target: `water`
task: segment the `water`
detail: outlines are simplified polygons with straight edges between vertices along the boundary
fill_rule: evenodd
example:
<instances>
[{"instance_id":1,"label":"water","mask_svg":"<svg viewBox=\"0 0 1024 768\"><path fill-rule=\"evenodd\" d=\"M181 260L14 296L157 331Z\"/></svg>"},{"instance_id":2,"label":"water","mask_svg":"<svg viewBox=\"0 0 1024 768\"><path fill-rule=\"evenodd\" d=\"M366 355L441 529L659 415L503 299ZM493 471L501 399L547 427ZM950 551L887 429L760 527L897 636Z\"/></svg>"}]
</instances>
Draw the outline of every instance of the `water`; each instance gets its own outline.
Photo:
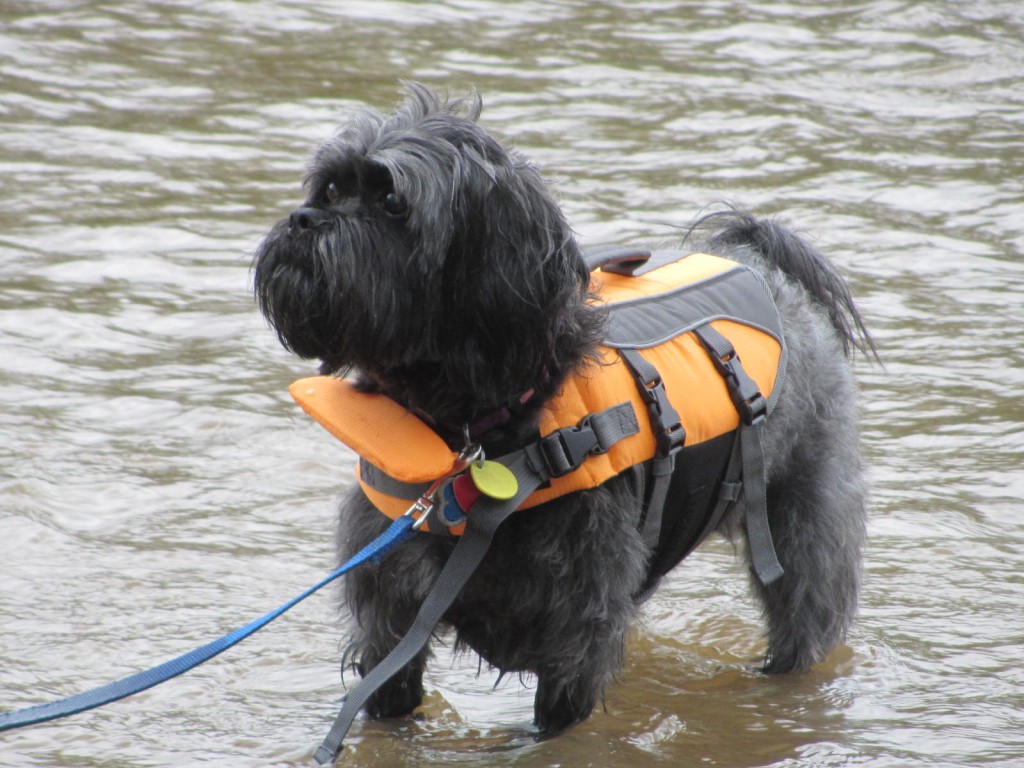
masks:
<instances>
[{"instance_id":1,"label":"water","mask_svg":"<svg viewBox=\"0 0 1024 768\"><path fill-rule=\"evenodd\" d=\"M1016 3L872 0L850 4L635 3L357 2L51 2L4 2L0 18L0 707L11 708L73 693L176 655L253 618L316 581L331 563L332 496L351 476L351 456L296 412L285 387L311 368L280 350L249 299L249 255L272 221L299 202L303 161L352 104L392 105L402 77L484 93L486 125L511 139L555 178L569 216L584 242L663 242L704 207L727 199L784 219L815 239L845 270L882 348L886 368L861 365L865 452L874 491L863 610L848 643L808 674L766 681L747 669L761 646L758 619L728 546L713 541L686 562L650 606L631 643L626 671L594 718L554 741L532 741L530 683L502 682L439 649L422 719L356 725L343 765L654 766L1018 766L1024 763L1023 580L1024 288L1024 9ZM104 710L0 736L1 766L305 766L337 708L339 632L331 599L317 596L244 644L190 675Z\"/></svg>"}]
</instances>

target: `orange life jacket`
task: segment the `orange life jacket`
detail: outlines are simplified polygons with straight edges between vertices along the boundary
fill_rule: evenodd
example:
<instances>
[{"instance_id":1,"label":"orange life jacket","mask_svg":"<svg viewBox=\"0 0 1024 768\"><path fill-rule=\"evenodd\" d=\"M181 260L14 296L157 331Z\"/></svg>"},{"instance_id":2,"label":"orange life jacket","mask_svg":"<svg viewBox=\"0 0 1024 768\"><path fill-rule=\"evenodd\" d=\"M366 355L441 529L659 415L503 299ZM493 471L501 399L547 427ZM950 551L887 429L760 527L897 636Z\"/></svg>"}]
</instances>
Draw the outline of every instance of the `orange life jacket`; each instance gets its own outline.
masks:
<instances>
[{"instance_id":1,"label":"orange life jacket","mask_svg":"<svg viewBox=\"0 0 1024 768\"><path fill-rule=\"evenodd\" d=\"M772 395L784 370L785 350L777 311L762 277L740 264L717 256L699 253L624 251L615 249L590 257L602 267L592 273L592 287L610 312L608 335L599 349L599 360L566 379L559 392L542 407L540 433L544 437L575 427L588 416L627 402L637 417L638 431L617 441L607 452L588 455L579 465L532 493L518 509L529 509L569 493L595 487L626 470L645 465L658 456L666 431L674 428L680 438L670 451L696 446L736 431L741 424L741 412L752 406L764 412L775 404ZM357 392L349 382L331 377L313 377L294 382L290 393L308 414L360 456L359 481L364 493L381 512L394 519L403 514L431 482L451 471L457 457L431 428L401 405L382 395ZM660 424L648 415L659 386L667 397L674 424ZM636 355L656 370L661 385L645 384L635 369ZM714 332L734 349L733 361L710 348L706 335ZM730 378L733 362L750 387L742 397ZM436 524L433 532L461 533L459 525L443 532Z\"/></svg>"}]
</instances>

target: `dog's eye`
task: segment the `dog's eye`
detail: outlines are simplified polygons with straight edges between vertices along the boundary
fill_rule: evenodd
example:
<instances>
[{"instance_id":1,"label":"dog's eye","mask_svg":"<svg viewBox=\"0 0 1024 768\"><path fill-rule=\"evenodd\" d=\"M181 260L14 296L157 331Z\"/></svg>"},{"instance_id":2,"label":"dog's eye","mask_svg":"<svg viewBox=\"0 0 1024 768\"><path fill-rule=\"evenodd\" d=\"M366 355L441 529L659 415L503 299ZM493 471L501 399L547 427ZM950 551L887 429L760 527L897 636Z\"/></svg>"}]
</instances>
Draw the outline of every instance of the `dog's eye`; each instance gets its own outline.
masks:
<instances>
[{"instance_id":1,"label":"dog's eye","mask_svg":"<svg viewBox=\"0 0 1024 768\"><path fill-rule=\"evenodd\" d=\"M330 182L325 189L325 196L330 204L334 204L339 199L340 195L337 185L334 182Z\"/></svg>"},{"instance_id":2,"label":"dog's eye","mask_svg":"<svg viewBox=\"0 0 1024 768\"><path fill-rule=\"evenodd\" d=\"M395 216L399 216L403 215L407 212L408 206L406 199L401 195L395 192L391 192L382 199L381 204L384 210L388 215Z\"/></svg>"}]
</instances>

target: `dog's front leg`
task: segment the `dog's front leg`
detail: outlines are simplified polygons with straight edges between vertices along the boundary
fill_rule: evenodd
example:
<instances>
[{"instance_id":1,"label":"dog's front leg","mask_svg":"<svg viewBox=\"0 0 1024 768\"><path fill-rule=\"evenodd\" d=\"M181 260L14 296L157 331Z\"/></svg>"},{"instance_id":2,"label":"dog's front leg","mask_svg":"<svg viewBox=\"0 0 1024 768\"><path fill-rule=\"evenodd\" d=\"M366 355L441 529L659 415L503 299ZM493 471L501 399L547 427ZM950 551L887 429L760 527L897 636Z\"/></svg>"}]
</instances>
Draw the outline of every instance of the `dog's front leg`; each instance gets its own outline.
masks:
<instances>
[{"instance_id":1,"label":"dog's front leg","mask_svg":"<svg viewBox=\"0 0 1024 768\"><path fill-rule=\"evenodd\" d=\"M515 548L518 555L529 558L522 571L531 575L535 590L520 589L522 595L536 594L534 601L521 597L519 623L532 627L522 665L537 674L533 721L543 736L553 735L588 718L603 699L605 690L622 668L628 630L638 608L635 599L645 576L648 550L636 528L638 500L632 495L633 486L628 478L620 477L608 482L604 487L575 495L538 514L536 534L529 545Z\"/></svg>"},{"instance_id":2,"label":"dog's front leg","mask_svg":"<svg viewBox=\"0 0 1024 768\"><path fill-rule=\"evenodd\" d=\"M565 626L558 628L556 622L549 625L552 630L548 652L553 654L550 664L541 666L536 670L538 679L534 705L534 722L544 736L550 736L588 718L603 699L605 690L621 669L630 617L636 612L630 594L623 590L620 600L611 600L605 604L606 615L599 619L582 621L574 627Z\"/></svg>"},{"instance_id":3,"label":"dog's front leg","mask_svg":"<svg viewBox=\"0 0 1024 768\"><path fill-rule=\"evenodd\" d=\"M386 557L380 565L367 567L349 576L346 586L346 594L355 623L345 657L363 678L392 651L412 625L423 598L418 586L402 575L402 568L396 570ZM409 714L421 703L424 694L422 680L429 654L428 645L386 682L368 700L365 708L370 717L381 718L399 717Z\"/></svg>"},{"instance_id":4,"label":"dog's front leg","mask_svg":"<svg viewBox=\"0 0 1024 768\"><path fill-rule=\"evenodd\" d=\"M365 710L371 718L387 718L400 717L410 714L422 701L424 693L422 681L428 654L426 647L408 664L383 685L366 701ZM354 665L360 676L365 677L387 654L379 654L372 646L363 648L356 658Z\"/></svg>"},{"instance_id":5,"label":"dog's front leg","mask_svg":"<svg viewBox=\"0 0 1024 768\"><path fill-rule=\"evenodd\" d=\"M363 678L394 649L412 625L429 588L435 580L445 560L441 538L423 535L414 537L383 557L380 563L370 563L347 575L345 583L345 600L354 620L343 666L352 666ZM429 656L429 645L377 690L368 700L365 708L370 717L385 718L408 715L421 703L423 696L422 678ZM342 503L338 542L339 554L343 560L357 552L385 529L391 521L369 505L362 493L356 490Z\"/></svg>"},{"instance_id":6,"label":"dog's front leg","mask_svg":"<svg viewBox=\"0 0 1024 768\"><path fill-rule=\"evenodd\" d=\"M603 690L603 681L599 684L594 676L594 669L573 674L567 679L564 671L560 670L539 671L534 706L534 722L543 736L552 736L575 724L589 718Z\"/></svg>"}]
</instances>

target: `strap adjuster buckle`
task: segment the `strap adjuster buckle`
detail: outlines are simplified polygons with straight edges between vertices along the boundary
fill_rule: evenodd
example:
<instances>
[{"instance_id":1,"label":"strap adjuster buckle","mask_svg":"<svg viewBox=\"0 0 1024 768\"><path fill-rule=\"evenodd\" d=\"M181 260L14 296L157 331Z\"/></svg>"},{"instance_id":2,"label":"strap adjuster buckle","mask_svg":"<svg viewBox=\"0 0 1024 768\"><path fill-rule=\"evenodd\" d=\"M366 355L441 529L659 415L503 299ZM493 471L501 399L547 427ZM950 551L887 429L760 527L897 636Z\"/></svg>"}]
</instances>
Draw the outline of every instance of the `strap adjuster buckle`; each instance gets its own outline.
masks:
<instances>
[{"instance_id":1,"label":"strap adjuster buckle","mask_svg":"<svg viewBox=\"0 0 1024 768\"><path fill-rule=\"evenodd\" d=\"M686 430L681 424L677 424L665 431L656 433L655 437L659 456L669 456L674 454L683 447L686 437Z\"/></svg>"},{"instance_id":2,"label":"strap adjuster buckle","mask_svg":"<svg viewBox=\"0 0 1024 768\"><path fill-rule=\"evenodd\" d=\"M658 427L655 431L655 438L659 456L668 456L679 450L685 441L686 432L681 423L681 417L669 400L663 381L660 377L651 382L645 382L645 386L641 388L641 395L646 402L651 419L652 426Z\"/></svg>"},{"instance_id":3,"label":"strap adjuster buckle","mask_svg":"<svg viewBox=\"0 0 1024 768\"><path fill-rule=\"evenodd\" d=\"M731 350L724 358L712 353L711 358L715 366L724 379L731 399L744 424L749 426L759 423L766 417L768 403L762 394L758 385L746 372L740 363L736 350Z\"/></svg>"}]
</instances>

